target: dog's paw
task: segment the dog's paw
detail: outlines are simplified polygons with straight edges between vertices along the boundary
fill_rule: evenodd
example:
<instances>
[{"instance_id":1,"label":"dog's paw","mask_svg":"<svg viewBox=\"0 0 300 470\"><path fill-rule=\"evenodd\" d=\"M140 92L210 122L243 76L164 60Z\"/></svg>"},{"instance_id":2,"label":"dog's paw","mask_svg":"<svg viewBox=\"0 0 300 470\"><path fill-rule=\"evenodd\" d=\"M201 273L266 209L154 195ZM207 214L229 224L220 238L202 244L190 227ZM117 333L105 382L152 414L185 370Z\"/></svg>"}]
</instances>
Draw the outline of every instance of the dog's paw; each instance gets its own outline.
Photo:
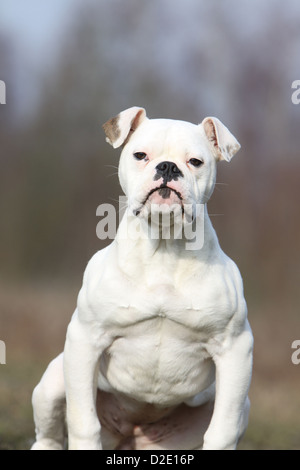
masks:
<instances>
[{"instance_id":1,"label":"dog's paw","mask_svg":"<svg viewBox=\"0 0 300 470\"><path fill-rule=\"evenodd\" d=\"M37 441L32 445L31 450L63 450L63 446L58 442L52 439L42 439Z\"/></svg>"}]
</instances>

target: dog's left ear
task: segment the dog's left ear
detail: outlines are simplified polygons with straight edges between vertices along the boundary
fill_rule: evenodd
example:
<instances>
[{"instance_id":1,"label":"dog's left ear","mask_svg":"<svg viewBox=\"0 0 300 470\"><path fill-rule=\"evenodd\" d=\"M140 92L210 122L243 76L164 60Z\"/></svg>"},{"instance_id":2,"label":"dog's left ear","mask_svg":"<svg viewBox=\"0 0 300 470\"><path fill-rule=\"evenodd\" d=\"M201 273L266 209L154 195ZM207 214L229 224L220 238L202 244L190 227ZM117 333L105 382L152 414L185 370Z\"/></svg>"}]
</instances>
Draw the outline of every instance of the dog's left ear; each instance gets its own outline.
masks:
<instances>
[{"instance_id":1,"label":"dog's left ear","mask_svg":"<svg viewBox=\"0 0 300 470\"><path fill-rule=\"evenodd\" d=\"M235 137L231 133L228 129L218 118L214 117L206 117L202 122L203 127L206 135L208 139L211 143L216 153L217 160L225 160L229 162L236 153L237 153L241 146Z\"/></svg>"},{"instance_id":2,"label":"dog's left ear","mask_svg":"<svg viewBox=\"0 0 300 470\"><path fill-rule=\"evenodd\" d=\"M132 107L124 111L123 111L116 116L107 121L103 126L104 131L106 135L106 141L111 144L115 148L117 148L124 144L129 138L130 136L145 119L147 119L146 112L144 108L136 107Z\"/></svg>"}]
</instances>

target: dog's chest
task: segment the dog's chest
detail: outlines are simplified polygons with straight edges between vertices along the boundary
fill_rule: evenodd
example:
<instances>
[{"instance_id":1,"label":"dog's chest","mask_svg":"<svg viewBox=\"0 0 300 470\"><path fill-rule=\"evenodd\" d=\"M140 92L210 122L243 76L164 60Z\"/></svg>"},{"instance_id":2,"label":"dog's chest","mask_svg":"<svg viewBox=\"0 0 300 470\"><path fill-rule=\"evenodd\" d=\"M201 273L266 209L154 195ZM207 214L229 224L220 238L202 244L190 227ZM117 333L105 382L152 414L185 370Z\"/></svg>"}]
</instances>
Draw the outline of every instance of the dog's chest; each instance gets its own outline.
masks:
<instances>
[{"instance_id":1,"label":"dog's chest","mask_svg":"<svg viewBox=\"0 0 300 470\"><path fill-rule=\"evenodd\" d=\"M134 282L124 276L119 272L115 272L112 280L110 276L107 281L103 278L94 284L93 288L89 289L88 303L93 313L94 320L103 328L116 336L122 335L122 329L131 330L135 325L157 319L164 319L177 325L179 331L180 327L192 331L197 334L198 339L204 340L221 331L225 328L234 310L235 297L232 292L233 288L230 282L226 282L225 276L212 279L208 276L196 280L189 278L182 282L176 282L169 272L162 267L160 271L153 271L146 279L142 277Z\"/></svg>"},{"instance_id":2,"label":"dog's chest","mask_svg":"<svg viewBox=\"0 0 300 470\"><path fill-rule=\"evenodd\" d=\"M112 297L106 292L108 298L106 312L106 325L113 338L111 345L106 349L102 355L100 363L100 387L109 391L116 390L134 397L138 400L169 405L180 402L186 397L195 395L205 388L213 381L214 373L213 363L206 350L206 344L213 334L214 329L219 329L220 325L216 321L220 313L220 309L215 312L215 321L211 322L212 308L200 307L200 303L195 300L189 291L177 289L169 284L154 283L151 288L140 286L134 290L129 283Z\"/></svg>"},{"instance_id":3,"label":"dog's chest","mask_svg":"<svg viewBox=\"0 0 300 470\"><path fill-rule=\"evenodd\" d=\"M231 303L232 295L228 295L230 288L224 276L212 276L207 272L202 276L189 275L192 269L180 270L181 276L176 276L162 265L161 270L147 270L147 275L133 279L124 275L120 270L110 270L90 287L88 300L89 308L93 312L94 322L107 332L112 339L110 345L101 356L100 366L99 387L107 391L117 390L141 401L167 404L178 403L186 397L195 395L205 388L213 381L214 367L206 347L208 341L224 332L233 309Z\"/></svg>"},{"instance_id":4,"label":"dog's chest","mask_svg":"<svg viewBox=\"0 0 300 470\"><path fill-rule=\"evenodd\" d=\"M171 405L197 393L213 381L214 367L206 351L205 346L191 330L162 315L121 329L110 346L106 349L102 355L100 363L100 375L112 388L107 391L116 390L134 397L140 401L157 403L165 405Z\"/></svg>"}]
</instances>

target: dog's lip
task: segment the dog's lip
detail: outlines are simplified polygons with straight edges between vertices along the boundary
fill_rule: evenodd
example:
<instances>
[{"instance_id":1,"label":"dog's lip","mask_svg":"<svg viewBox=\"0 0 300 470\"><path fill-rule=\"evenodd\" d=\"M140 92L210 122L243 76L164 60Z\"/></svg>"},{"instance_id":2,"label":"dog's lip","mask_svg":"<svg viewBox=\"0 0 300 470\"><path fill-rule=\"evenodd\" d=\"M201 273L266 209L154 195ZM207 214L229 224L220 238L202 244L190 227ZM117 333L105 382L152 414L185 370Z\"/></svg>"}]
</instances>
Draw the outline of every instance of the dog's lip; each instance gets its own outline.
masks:
<instances>
[{"instance_id":1,"label":"dog's lip","mask_svg":"<svg viewBox=\"0 0 300 470\"><path fill-rule=\"evenodd\" d=\"M174 192L176 192L175 193L181 202L183 199L183 198L180 192L173 188L167 185L163 184L159 186L151 189L148 193L145 199L142 203L142 206L145 205L145 204L149 198L154 192L165 188L170 190Z\"/></svg>"},{"instance_id":2,"label":"dog's lip","mask_svg":"<svg viewBox=\"0 0 300 470\"><path fill-rule=\"evenodd\" d=\"M146 197L141 204L139 208L133 211L133 212L135 216L139 216L140 213L142 209L145 205L148 200L149 197L156 191L161 189L166 188L173 191L176 194L180 201L182 206L182 211L183 209L183 198L180 192L169 186L165 184L161 184L161 185L151 189L148 193Z\"/></svg>"}]
</instances>

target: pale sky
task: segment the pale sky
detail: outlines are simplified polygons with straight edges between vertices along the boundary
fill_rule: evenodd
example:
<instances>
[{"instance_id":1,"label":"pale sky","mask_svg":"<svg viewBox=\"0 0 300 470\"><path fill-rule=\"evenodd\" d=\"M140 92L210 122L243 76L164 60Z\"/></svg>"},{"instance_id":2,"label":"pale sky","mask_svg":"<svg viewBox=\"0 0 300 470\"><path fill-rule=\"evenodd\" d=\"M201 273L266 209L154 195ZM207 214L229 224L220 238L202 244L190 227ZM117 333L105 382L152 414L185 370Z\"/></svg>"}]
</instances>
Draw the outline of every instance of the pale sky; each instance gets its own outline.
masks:
<instances>
[{"instance_id":1,"label":"pale sky","mask_svg":"<svg viewBox=\"0 0 300 470\"><path fill-rule=\"evenodd\" d=\"M78 4L78 0L47 0L43 1L39 0L1 0L0 5L0 34L8 35L12 37L18 48L25 54L29 54L32 60L40 61L46 58L43 52L50 45L52 46L63 32L63 26L67 24Z\"/></svg>"}]
</instances>

